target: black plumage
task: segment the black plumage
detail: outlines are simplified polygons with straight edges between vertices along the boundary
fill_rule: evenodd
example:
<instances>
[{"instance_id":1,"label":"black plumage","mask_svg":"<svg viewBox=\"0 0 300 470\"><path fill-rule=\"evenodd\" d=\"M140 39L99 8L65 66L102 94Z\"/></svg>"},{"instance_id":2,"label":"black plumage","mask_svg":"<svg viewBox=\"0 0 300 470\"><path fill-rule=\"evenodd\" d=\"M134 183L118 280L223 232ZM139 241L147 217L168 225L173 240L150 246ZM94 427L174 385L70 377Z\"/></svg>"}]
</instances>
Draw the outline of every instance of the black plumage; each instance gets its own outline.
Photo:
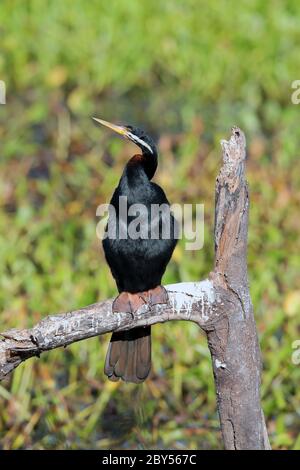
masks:
<instances>
[{"instance_id":1,"label":"black plumage","mask_svg":"<svg viewBox=\"0 0 300 470\"><path fill-rule=\"evenodd\" d=\"M111 204L115 210L116 216L115 222L109 215L108 228L108 237L103 240L103 246L107 262L116 281L119 293L126 293L135 294L149 292L150 302L158 296L157 304L165 294L163 290L154 289L160 286L162 277L176 245L175 221L172 215L168 210L169 203L163 189L151 180L157 168L158 160L157 150L153 140L140 129L129 126L124 127L112 125L103 121L99 121L136 143L142 149L142 154L133 156L126 165L118 185L111 199ZM142 382L149 375L151 364L151 327L146 327L113 334L106 358L105 373L112 380L122 379L129 382ZM136 219L136 215L130 215L130 208L134 204L142 204L146 211L136 212L141 222L137 225L138 231L133 240L128 232L130 225ZM127 297L123 295L123 300L128 298L131 310L135 309L137 296L131 296ZM127 197L127 212L121 212L120 197ZM152 208L163 204L166 211L162 213L157 211L153 218ZM115 310L122 311L123 304L120 308ZM156 239L150 237L155 233ZM127 238L122 239L126 233ZM111 235L116 234L116 239Z\"/></svg>"}]
</instances>

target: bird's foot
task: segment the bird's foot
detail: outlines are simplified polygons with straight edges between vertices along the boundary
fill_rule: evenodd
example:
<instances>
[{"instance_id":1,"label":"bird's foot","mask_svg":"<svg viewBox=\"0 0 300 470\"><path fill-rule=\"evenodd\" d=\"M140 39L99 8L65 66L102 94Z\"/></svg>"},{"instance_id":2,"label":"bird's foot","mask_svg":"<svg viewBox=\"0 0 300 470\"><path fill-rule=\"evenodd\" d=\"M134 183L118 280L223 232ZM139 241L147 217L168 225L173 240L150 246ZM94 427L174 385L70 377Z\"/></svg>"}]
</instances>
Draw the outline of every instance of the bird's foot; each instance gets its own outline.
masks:
<instances>
[{"instance_id":1,"label":"bird's foot","mask_svg":"<svg viewBox=\"0 0 300 470\"><path fill-rule=\"evenodd\" d=\"M159 304L164 304L168 303L168 295L166 289L162 286L158 286L153 289L146 291L138 293L121 292L117 298L113 301L112 309L114 313L120 313L125 312L133 314L143 306L148 305L151 309L151 306Z\"/></svg>"},{"instance_id":2,"label":"bird's foot","mask_svg":"<svg viewBox=\"0 0 300 470\"><path fill-rule=\"evenodd\" d=\"M166 289L162 286L161 285L154 288L144 292L140 294L143 298L147 304L151 306L159 304L164 304L168 303L168 295Z\"/></svg>"},{"instance_id":3,"label":"bird's foot","mask_svg":"<svg viewBox=\"0 0 300 470\"><path fill-rule=\"evenodd\" d=\"M133 294L128 292L121 292L118 297L114 300L112 307L112 309L114 313L118 313L125 312L133 314L140 308L144 305L146 304L146 302L142 296L138 293Z\"/></svg>"}]
</instances>

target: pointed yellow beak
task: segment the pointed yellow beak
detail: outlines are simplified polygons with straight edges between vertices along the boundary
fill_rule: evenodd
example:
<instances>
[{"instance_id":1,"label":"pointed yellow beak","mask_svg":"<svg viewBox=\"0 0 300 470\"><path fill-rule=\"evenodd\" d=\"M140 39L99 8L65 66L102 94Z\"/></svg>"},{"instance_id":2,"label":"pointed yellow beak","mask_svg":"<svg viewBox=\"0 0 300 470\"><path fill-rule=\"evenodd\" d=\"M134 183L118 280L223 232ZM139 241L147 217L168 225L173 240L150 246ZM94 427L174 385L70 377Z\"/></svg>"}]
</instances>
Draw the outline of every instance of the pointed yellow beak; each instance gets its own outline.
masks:
<instances>
[{"instance_id":1,"label":"pointed yellow beak","mask_svg":"<svg viewBox=\"0 0 300 470\"><path fill-rule=\"evenodd\" d=\"M128 137L128 130L123 126L119 126L111 123L107 121L103 120L93 117L92 119L98 123L107 127L119 134L125 137Z\"/></svg>"}]
</instances>

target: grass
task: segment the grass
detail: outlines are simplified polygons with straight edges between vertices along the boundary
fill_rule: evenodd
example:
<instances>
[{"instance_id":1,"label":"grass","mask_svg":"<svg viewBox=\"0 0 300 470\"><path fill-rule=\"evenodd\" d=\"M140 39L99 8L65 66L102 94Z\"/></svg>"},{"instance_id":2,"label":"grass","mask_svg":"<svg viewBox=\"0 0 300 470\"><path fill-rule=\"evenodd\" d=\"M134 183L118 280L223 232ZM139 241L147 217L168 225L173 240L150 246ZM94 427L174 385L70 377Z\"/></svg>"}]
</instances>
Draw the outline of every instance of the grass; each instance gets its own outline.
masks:
<instances>
[{"instance_id":1,"label":"grass","mask_svg":"<svg viewBox=\"0 0 300 470\"><path fill-rule=\"evenodd\" d=\"M137 124L146 129L158 140L161 156L156 181L162 184L171 202L201 202L205 204L205 246L199 252L186 252L180 243L164 277L164 283L205 278L213 263L213 230L214 182L220 163L220 139L228 137L230 127L235 123L245 130L248 142L248 176L251 193L249 240L249 277L264 363L262 397L272 444L275 449L300 449L299 367L292 363L292 342L300 338L299 320L300 298L299 269L300 264L299 221L300 184L297 171L300 131L298 124L299 108L291 103L291 83L298 78L299 4L296 0L265 2L261 0L234 2L230 0L213 4L197 0L170 2L160 0L132 1L12 1L2 0L0 7L0 77L7 85L7 105L0 105L0 330L31 325L47 314L69 310L116 294L115 284L104 261L100 243L95 234L97 222L96 209L100 203L107 202L134 147L95 127L90 118L92 114L112 121ZM187 323L174 323L154 327L154 369L152 379L139 387L109 383L103 377L103 364L108 338L102 337L75 344L65 350L52 351L19 367L14 374L0 385L0 446L5 449L120 448L221 448L221 442L210 359L204 337L195 326Z\"/></svg>"}]
</instances>

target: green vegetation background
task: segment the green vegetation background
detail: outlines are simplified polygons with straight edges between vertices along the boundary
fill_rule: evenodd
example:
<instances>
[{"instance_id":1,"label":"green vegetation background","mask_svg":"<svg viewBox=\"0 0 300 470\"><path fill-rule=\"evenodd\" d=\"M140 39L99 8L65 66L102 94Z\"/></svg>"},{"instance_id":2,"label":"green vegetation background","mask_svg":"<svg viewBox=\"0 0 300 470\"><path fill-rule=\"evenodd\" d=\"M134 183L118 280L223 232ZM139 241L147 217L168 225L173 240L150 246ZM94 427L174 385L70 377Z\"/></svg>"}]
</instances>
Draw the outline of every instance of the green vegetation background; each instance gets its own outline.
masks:
<instances>
[{"instance_id":1,"label":"green vegetation background","mask_svg":"<svg viewBox=\"0 0 300 470\"><path fill-rule=\"evenodd\" d=\"M262 398L273 448L300 449L300 366L292 363L292 342L299 338L300 285L299 280L300 254L299 107L291 104L291 82L299 77L300 4L298 0L214 1L199 0L21 1L2 1L0 5L0 78L7 84L7 105L0 105L0 329L29 327L48 314L74 309L117 294L115 284L104 261L101 245L95 234L97 205L108 200L134 147L93 124L90 117L95 115L114 122L136 124L146 129L158 140L161 156L156 180L163 186L172 202L205 202L205 248L198 252L186 252L182 243L178 246L164 278L165 283L194 280L206 277L213 264L213 239L214 181L220 165L220 138L228 138L232 124L240 125L245 130L248 143L248 176L251 192L251 206L249 240L249 275L264 364ZM194 325L185 322L154 326L153 376L143 386L112 384L103 377L103 365L108 336L85 341L26 362L0 385L0 448L10 449L117 448L221 448L221 443L210 359L204 337Z\"/></svg>"}]
</instances>

